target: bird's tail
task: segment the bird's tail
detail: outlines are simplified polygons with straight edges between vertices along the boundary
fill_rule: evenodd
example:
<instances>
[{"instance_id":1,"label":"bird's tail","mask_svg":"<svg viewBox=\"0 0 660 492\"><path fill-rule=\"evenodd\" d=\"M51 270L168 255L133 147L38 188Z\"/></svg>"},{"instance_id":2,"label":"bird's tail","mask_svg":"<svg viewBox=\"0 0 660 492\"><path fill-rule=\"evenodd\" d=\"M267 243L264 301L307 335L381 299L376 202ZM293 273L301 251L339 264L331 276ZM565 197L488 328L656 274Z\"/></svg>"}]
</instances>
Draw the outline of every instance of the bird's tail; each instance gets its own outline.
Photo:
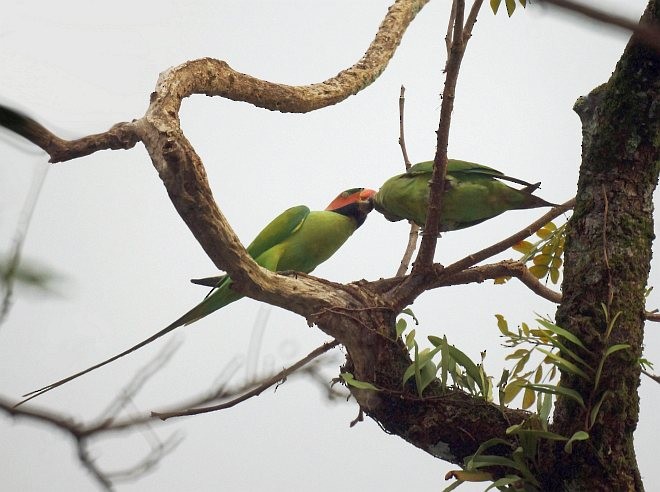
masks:
<instances>
[{"instance_id":1,"label":"bird's tail","mask_svg":"<svg viewBox=\"0 0 660 492\"><path fill-rule=\"evenodd\" d=\"M25 403L30 400L64 384L123 357L145 346L179 327L187 325L196 321L238 299L242 296L229 288L228 281L226 287L223 283L221 290L217 290L207 297L200 303L173 322L161 330L126 350L86 369L38 389L22 395L25 398L15 405L16 407Z\"/></svg>"},{"instance_id":2,"label":"bird's tail","mask_svg":"<svg viewBox=\"0 0 660 492\"><path fill-rule=\"evenodd\" d=\"M548 206L553 207L559 206L558 205L547 201L539 197L532 194L535 191L541 186L541 181L533 184L529 184L523 188L518 190L526 195L523 204L518 208L522 209L544 207Z\"/></svg>"}]
</instances>

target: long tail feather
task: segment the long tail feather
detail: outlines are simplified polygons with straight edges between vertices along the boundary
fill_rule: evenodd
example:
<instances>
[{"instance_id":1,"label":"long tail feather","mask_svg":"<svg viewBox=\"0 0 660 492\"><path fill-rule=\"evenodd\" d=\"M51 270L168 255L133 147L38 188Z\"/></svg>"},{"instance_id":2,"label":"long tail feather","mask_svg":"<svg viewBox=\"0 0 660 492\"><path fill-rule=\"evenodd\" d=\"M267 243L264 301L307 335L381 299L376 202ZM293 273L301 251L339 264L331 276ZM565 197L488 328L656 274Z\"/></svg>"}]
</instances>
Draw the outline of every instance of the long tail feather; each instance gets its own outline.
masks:
<instances>
[{"instance_id":1,"label":"long tail feather","mask_svg":"<svg viewBox=\"0 0 660 492\"><path fill-rule=\"evenodd\" d=\"M25 399L16 404L15 407L23 404L30 400L64 384L121 358L145 346L179 327L190 324L202 318L220 308L240 298L240 294L234 293L229 289L224 292L214 291L220 295L216 296L208 296L199 304L163 329L128 349L118 354L79 372L38 389L22 395Z\"/></svg>"},{"instance_id":2,"label":"long tail feather","mask_svg":"<svg viewBox=\"0 0 660 492\"><path fill-rule=\"evenodd\" d=\"M190 311L163 329L137 344L126 350L86 369L38 389L22 395L25 398L14 406L16 407L23 404L30 400L64 384L123 357L141 348L163 336L177 328L186 324L190 314Z\"/></svg>"}]
</instances>

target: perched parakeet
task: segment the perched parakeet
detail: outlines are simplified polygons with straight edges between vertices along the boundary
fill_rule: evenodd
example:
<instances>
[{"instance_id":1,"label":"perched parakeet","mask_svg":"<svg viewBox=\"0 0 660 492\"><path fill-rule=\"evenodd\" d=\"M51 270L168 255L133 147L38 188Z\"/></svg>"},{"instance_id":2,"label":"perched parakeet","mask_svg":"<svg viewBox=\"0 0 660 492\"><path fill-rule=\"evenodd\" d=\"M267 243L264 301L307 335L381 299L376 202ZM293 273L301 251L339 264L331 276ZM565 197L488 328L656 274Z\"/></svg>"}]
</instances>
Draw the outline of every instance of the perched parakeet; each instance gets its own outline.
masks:
<instances>
[{"instance_id":1,"label":"perched parakeet","mask_svg":"<svg viewBox=\"0 0 660 492\"><path fill-rule=\"evenodd\" d=\"M302 205L289 208L268 224L247 248L247 252L261 266L272 271L296 271L309 273L335 253L362 223L373 208L372 198L376 191L362 188L353 188L340 193L323 211L310 211L308 207ZM144 346L178 327L192 323L239 299L243 296L231 288L232 282L228 275L215 278L213 292L200 303L175 321L152 336L121 353L80 372L25 395L30 397L23 402L124 356Z\"/></svg>"},{"instance_id":2,"label":"perched parakeet","mask_svg":"<svg viewBox=\"0 0 660 492\"><path fill-rule=\"evenodd\" d=\"M471 162L448 159L445 186L439 223L440 232L460 229L472 226L496 216L508 210L534 208L555 205L531 194L539 187L540 183L531 184L519 179L510 177L492 168ZM395 176L386 181L374 197L375 208L391 221L408 219L423 227L426 221L429 198L429 183L433 168L433 161L419 163L411 167L406 173ZM504 184L500 180L508 181L524 185L522 189L516 189Z\"/></svg>"}]
</instances>

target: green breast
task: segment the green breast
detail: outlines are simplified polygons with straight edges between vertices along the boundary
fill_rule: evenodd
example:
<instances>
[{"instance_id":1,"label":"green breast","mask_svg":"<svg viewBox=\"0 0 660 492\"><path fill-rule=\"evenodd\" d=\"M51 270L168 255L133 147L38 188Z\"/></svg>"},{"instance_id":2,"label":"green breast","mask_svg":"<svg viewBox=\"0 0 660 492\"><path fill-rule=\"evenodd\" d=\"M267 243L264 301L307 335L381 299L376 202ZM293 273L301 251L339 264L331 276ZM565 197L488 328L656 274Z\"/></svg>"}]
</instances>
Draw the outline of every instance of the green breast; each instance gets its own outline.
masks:
<instances>
[{"instance_id":1,"label":"green breast","mask_svg":"<svg viewBox=\"0 0 660 492\"><path fill-rule=\"evenodd\" d=\"M352 234L356 228L354 219L334 212L326 211L311 211L300 228L295 231L291 236L272 249L277 249L277 253L280 257L277 266L277 271L292 270L308 273L314 270L318 265L326 260L336 252Z\"/></svg>"}]
</instances>

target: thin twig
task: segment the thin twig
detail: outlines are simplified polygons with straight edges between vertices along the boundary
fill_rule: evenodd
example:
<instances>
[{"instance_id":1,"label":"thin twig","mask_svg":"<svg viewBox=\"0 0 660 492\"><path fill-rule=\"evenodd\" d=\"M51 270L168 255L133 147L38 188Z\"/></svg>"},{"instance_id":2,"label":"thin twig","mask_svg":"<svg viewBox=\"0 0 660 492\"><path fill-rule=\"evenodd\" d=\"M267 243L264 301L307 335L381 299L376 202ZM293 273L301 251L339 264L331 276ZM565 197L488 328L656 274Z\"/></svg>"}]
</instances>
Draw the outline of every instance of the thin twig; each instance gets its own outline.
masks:
<instances>
[{"instance_id":1,"label":"thin twig","mask_svg":"<svg viewBox=\"0 0 660 492\"><path fill-rule=\"evenodd\" d=\"M419 226L412 221L409 221L410 226L410 230L408 238L408 242L398 269L395 276L402 276L406 273L416 247L419 234ZM401 86L399 101L399 143L401 148L406 170L410 169L411 165L407 152L405 141L404 120L405 98L405 86Z\"/></svg>"},{"instance_id":2,"label":"thin twig","mask_svg":"<svg viewBox=\"0 0 660 492\"><path fill-rule=\"evenodd\" d=\"M189 410L170 412L152 412L151 415L164 421L170 418L184 416L188 416L217 411L232 407L246 400L259 395L265 390L278 383L297 370L324 353L339 345L337 339L324 344L317 348L288 368L281 371L265 381L255 388L240 396L227 402L217 405L206 407L187 409Z\"/></svg>"},{"instance_id":3,"label":"thin twig","mask_svg":"<svg viewBox=\"0 0 660 492\"><path fill-rule=\"evenodd\" d=\"M640 24L628 19L582 4L574 2L570 0L537 0L542 4L549 4L585 17L589 18L601 23L621 28L625 30L633 32L638 41L643 42L660 53L660 31L657 26L651 25Z\"/></svg>"},{"instance_id":4,"label":"thin twig","mask_svg":"<svg viewBox=\"0 0 660 492\"><path fill-rule=\"evenodd\" d=\"M660 384L660 375L655 375L643 369L642 368L641 372L656 382Z\"/></svg>"},{"instance_id":5,"label":"thin twig","mask_svg":"<svg viewBox=\"0 0 660 492\"><path fill-rule=\"evenodd\" d=\"M16 228L15 236L12 251L8 257L6 265L0 264L0 292L2 292L2 299L0 309L0 326L6 319L12 306L13 289L16 275L21 259L24 242L39 196L49 168L44 166L42 169L35 168L31 184L30 189L25 199ZM1 270L4 265L4 271Z\"/></svg>"},{"instance_id":6,"label":"thin twig","mask_svg":"<svg viewBox=\"0 0 660 492\"><path fill-rule=\"evenodd\" d=\"M407 151L405 140L405 127L404 123L405 107L405 87L402 85L400 89L399 104L399 143L404 161L404 165L406 170L410 169L411 163Z\"/></svg>"},{"instance_id":7,"label":"thin twig","mask_svg":"<svg viewBox=\"0 0 660 492\"><path fill-rule=\"evenodd\" d=\"M448 20L448 24L445 39L445 43L447 55L447 60L445 65L444 72L448 71L447 70L447 64L449 61L453 39L452 35L454 23L456 15L456 2L452 1L450 15Z\"/></svg>"}]
</instances>

